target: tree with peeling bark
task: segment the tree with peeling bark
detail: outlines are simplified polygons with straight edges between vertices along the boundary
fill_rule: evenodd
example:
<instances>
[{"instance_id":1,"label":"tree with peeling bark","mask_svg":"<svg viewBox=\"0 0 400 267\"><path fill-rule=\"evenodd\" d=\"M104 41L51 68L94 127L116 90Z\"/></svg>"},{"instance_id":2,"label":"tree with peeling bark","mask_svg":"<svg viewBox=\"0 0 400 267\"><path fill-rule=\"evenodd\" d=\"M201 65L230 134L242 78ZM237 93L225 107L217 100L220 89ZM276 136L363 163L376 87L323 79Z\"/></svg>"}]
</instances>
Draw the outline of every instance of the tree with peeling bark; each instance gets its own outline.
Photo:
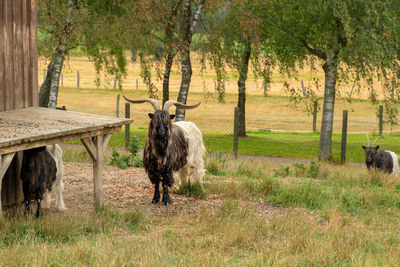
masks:
<instances>
[{"instance_id":1,"label":"tree with peeling bark","mask_svg":"<svg viewBox=\"0 0 400 267\"><path fill-rule=\"evenodd\" d=\"M154 49L161 48L165 68L163 74L159 73L160 78L162 75L163 84L163 88L162 92L163 96L163 103L169 100L169 81L174 59L179 50L180 44L178 33L178 25L182 7L182 0L170 0L166 1L142 1L137 6L137 18L136 23L139 34L132 32L134 36L133 41L136 50L142 52L141 65L142 69L145 69L151 66L143 66L149 62L143 57L161 52ZM152 78L143 75L148 80ZM151 76L151 71L147 73Z\"/></svg>"},{"instance_id":2,"label":"tree with peeling bark","mask_svg":"<svg viewBox=\"0 0 400 267\"><path fill-rule=\"evenodd\" d=\"M133 8L131 1L125 0L115 1L111 2L107 0L101 1L61 0L57 1L45 0L38 1L39 31L39 52L41 56L50 59L44 83L42 85L39 92L39 106L43 107L56 108L61 71L66 57L71 50L79 47L95 64L97 74L103 68L109 73L114 74L118 74L119 82L125 71L126 63L124 53L128 43L126 36L126 28L128 19L132 21Z\"/></svg>"},{"instance_id":3,"label":"tree with peeling bark","mask_svg":"<svg viewBox=\"0 0 400 267\"><path fill-rule=\"evenodd\" d=\"M200 14L205 3L205 0L199 0L195 5L194 13L192 10L192 5L194 1L190 0L183 0L182 5L182 18L181 22L180 43L181 69L182 76L181 81L180 89L178 95L177 101L186 105L190 85L191 81L192 71L190 56L190 48L195 27L199 19ZM176 111L176 121L183 121L185 118L185 110L177 108Z\"/></svg>"},{"instance_id":4,"label":"tree with peeling bark","mask_svg":"<svg viewBox=\"0 0 400 267\"><path fill-rule=\"evenodd\" d=\"M291 73L296 73L300 67L307 63L314 67L320 63L325 75L325 83L322 120L318 156L318 160L329 160L332 156L332 137L334 109L337 81L351 79L357 82L363 79L372 85L373 77L384 78L387 71L395 65L397 37L392 22L396 17L391 8L391 1L337 0L322 1L316 0L283 0L269 2L260 13L264 20L264 34L270 37L278 60L282 70Z\"/></svg>"},{"instance_id":5,"label":"tree with peeling bark","mask_svg":"<svg viewBox=\"0 0 400 267\"><path fill-rule=\"evenodd\" d=\"M65 1L60 1L40 0L38 4L39 25L38 26L43 38L39 38L39 51L41 55L50 59L50 62L47 68L46 76L39 92L39 106L42 107L56 108L59 84L60 76L64 61L68 51L77 45L75 33L75 27L78 17L80 5L80 1L75 1L71 0Z\"/></svg>"},{"instance_id":6,"label":"tree with peeling bark","mask_svg":"<svg viewBox=\"0 0 400 267\"><path fill-rule=\"evenodd\" d=\"M259 29L262 19L257 17L258 13L256 11L260 9L260 2L256 0L249 0L245 1L239 0L231 0L223 3L215 12L209 22L211 35L209 38L210 41L208 47L211 59L214 63L213 65L218 67L222 57L222 64L226 63L238 71L238 100L237 105L239 109L238 132L238 136L246 136L245 109L246 111L246 82L250 65L251 57L255 72L265 77L264 81L270 81L271 72L265 71L272 67L272 63L262 59L268 58L266 51L262 45L262 41L259 34Z\"/></svg>"}]
</instances>

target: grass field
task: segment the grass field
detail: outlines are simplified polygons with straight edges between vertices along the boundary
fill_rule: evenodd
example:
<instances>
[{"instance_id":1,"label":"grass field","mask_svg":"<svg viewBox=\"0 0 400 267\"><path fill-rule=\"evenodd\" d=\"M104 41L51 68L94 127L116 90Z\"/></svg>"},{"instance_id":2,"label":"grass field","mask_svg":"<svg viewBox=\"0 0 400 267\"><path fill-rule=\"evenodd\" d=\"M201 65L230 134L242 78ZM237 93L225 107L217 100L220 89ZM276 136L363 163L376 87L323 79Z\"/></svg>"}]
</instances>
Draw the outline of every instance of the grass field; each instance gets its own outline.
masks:
<instances>
[{"instance_id":1,"label":"grass field","mask_svg":"<svg viewBox=\"0 0 400 267\"><path fill-rule=\"evenodd\" d=\"M400 260L400 231L398 225L400 217L400 177L389 177L380 173L368 172L363 168L312 163L308 164L279 165L257 160L236 160L220 155L206 158L208 174L205 181L206 202L200 202L192 212L166 212L158 216L141 209L118 211L109 209L87 212L74 217L60 214L48 214L38 220L21 216L7 217L0 222L0 257L4 266L60 266L156 266L320 266L396 266ZM190 203L197 200L190 198Z\"/></svg>"},{"instance_id":2,"label":"grass field","mask_svg":"<svg viewBox=\"0 0 400 267\"><path fill-rule=\"evenodd\" d=\"M316 158L319 137L318 133L311 133L312 127L312 119L310 115L305 113L303 104L297 107L289 105L288 97L284 95L282 91L276 90L267 97L261 96L262 89L253 89L254 75L250 75L248 93L246 101L246 126L249 137L240 139L239 146L239 153L246 154L287 157ZM233 118L234 108L237 104L236 84L234 71L229 68L227 74L232 86L227 91L225 103L218 103L216 94L212 90L196 87L196 81L208 86L213 86L213 71L207 69L202 77L199 73L200 66L195 56L193 82L187 103L203 102L200 107L186 112L186 120L195 122L203 133L207 150L211 152L231 152L232 146ZM64 83L65 87L60 87L58 103L59 106L65 105L68 110L93 113L110 116L115 116L117 95L122 93L118 90L95 88L92 82L94 78L94 70L92 64L86 57L71 57L64 70L65 78L72 78L77 69L81 72L81 77L92 77L89 83L83 88L77 89L75 83ZM334 159L339 160L342 120L342 110L349 109L349 116L347 148L347 159L351 161L362 161L364 156L360 146L367 143L362 133L376 134L378 130L377 113L377 106L366 100L360 99L353 99L351 103L341 98L340 93L335 105L335 118L333 128L334 132L332 149ZM133 124L132 134L139 136L143 145L145 133L149 120L147 114L153 112L153 108L148 103L139 105L131 105L131 116ZM398 146L398 137L400 130L398 126L391 127L385 123L384 128L385 138L379 141L382 149L390 150L400 153ZM132 98L146 98L147 93L142 85L137 91L134 86L124 86L124 94ZM128 68L128 79L139 78L139 64L130 64ZM298 75L306 82L311 81L313 75L321 75L321 73L312 73L306 69ZM123 146L122 134L116 134L111 141L111 145ZM282 87L282 79L276 71L273 81L273 88ZM178 86L171 86L171 99L176 99ZM317 114L317 132L320 128L322 112L322 107ZM179 72L174 72L172 76L172 84L178 84L179 78ZM124 117L124 100L119 102L119 115ZM44 69L44 62L40 62L40 69ZM169 112L174 113L174 106ZM161 98L160 90L157 95Z\"/></svg>"}]
</instances>

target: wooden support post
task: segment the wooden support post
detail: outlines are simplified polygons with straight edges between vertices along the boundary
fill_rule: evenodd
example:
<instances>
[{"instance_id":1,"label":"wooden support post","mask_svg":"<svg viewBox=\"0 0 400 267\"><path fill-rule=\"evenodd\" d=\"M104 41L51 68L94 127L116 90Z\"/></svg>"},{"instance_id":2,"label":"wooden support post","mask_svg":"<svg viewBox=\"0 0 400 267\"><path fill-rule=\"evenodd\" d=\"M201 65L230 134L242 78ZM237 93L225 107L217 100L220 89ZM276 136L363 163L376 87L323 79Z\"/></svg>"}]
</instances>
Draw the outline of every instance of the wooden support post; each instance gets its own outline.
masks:
<instances>
[{"instance_id":1,"label":"wooden support post","mask_svg":"<svg viewBox=\"0 0 400 267\"><path fill-rule=\"evenodd\" d=\"M94 189L94 202L96 208L101 208L104 206L103 183L103 167L104 163L103 161L104 157L104 153L107 147L107 145L111 137L111 134L107 134L105 135L101 135L93 137L94 138L81 139L82 144L83 144L91 157L93 161L93 167Z\"/></svg>"},{"instance_id":2,"label":"wooden support post","mask_svg":"<svg viewBox=\"0 0 400 267\"><path fill-rule=\"evenodd\" d=\"M343 115L342 130L342 134L341 151L341 163L343 164L345 163L346 153L347 134L347 128L348 116L348 112L347 110L343 110Z\"/></svg>"},{"instance_id":3,"label":"wooden support post","mask_svg":"<svg viewBox=\"0 0 400 267\"><path fill-rule=\"evenodd\" d=\"M119 117L119 108L120 96L118 93L116 101L116 117Z\"/></svg>"},{"instance_id":4,"label":"wooden support post","mask_svg":"<svg viewBox=\"0 0 400 267\"><path fill-rule=\"evenodd\" d=\"M239 112L239 107L235 107L234 112L234 125L233 142L233 153L235 158L239 157L238 156L238 136Z\"/></svg>"},{"instance_id":5,"label":"wooden support post","mask_svg":"<svg viewBox=\"0 0 400 267\"><path fill-rule=\"evenodd\" d=\"M381 105L379 105L379 111L378 115L379 119L379 135L382 135L383 129L383 106Z\"/></svg>"},{"instance_id":6,"label":"wooden support post","mask_svg":"<svg viewBox=\"0 0 400 267\"><path fill-rule=\"evenodd\" d=\"M317 117L318 107L318 101L316 101L314 102L313 113L313 132L316 132Z\"/></svg>"},{"instance_id":7,"label":"wooden support post","mask_svg":"<svg viewBox=\"0 0 400 267\"><path fill-rule=\"evenodd\" d=\"M129 149L130 143L130 124L126 124L125 127L125 146L128 150ZM130 103L125 103L125 118L130 118Z\"/></svg>"},{"instance_id":8,"label":"wooden support post","mask_svg":"<svg viewBox=\"0 0 400 267\"><path fill-rule=\"evenodd\" d=\"M3 216L2 209L1 197L2 185L3 178L15 154L16 153L12 153L8 154L0 155L0 218L4 217Z\"/></svg>"},{"instance_id":9,"label":"wooden support post","mask_svg":"<svg viewBox=\"0 0 400 267\"><path fill-rule=\"evenodd\" d=\"M77 87L79 90L80 86L80 74L78 70L77 72Z\"/></svg>"}]
</instances>

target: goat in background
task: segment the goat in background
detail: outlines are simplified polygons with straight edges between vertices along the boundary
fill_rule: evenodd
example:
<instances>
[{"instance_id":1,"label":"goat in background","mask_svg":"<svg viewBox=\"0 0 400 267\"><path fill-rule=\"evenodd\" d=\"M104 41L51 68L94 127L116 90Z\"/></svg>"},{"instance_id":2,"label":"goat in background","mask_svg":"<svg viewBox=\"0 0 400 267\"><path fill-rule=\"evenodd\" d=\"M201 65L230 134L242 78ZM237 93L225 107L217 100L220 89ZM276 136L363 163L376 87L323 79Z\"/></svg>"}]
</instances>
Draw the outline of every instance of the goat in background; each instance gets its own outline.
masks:
<instances>
[{"instance_id":1,"label":"goat in background","mask_svg":"<svg viewBox=\"0 0 400 267\"><path fill-rule=\"evenodd\" d=\"M383 171L393 175L398 175L400 172L397 154L391 151L378 150L380 145L375 146L376 141L383 136L378 136L374 141L371 146L370 143L368 134L366 134L368 143L368 146L362 146L365 152L366 160L366 164L368 169L372 168L376 168Z\"/></svg>"}]
</instances>

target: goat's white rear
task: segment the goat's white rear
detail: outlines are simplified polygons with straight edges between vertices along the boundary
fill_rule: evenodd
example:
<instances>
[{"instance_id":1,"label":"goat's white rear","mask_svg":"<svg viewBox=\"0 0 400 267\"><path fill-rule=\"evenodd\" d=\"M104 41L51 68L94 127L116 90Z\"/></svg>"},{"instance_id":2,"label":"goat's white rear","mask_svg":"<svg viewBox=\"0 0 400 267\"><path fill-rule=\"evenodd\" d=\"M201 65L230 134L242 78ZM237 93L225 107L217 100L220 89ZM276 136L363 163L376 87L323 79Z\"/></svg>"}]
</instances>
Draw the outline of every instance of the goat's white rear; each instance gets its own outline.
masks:
<instances>
[{"instance_id":1,"label":"goat's white rear","mask_svg":"<svg viewBox=\"0 0 400 267\"><path fill-rule=\"evenodd\" d=\"M173 123L182 129L184 133L185 137L188 142L188 154L187 159L188 163L173 176L179 175L180 179L178 182L180 186L184 185L189 182L191 183L196 182L203 183L203 177L205 173L204 166L204 162L203 158L206 151L204 146L203 141L202 133L194 123L185 121L181 121Z\"/></svg>"},{"instance_id":2,"label":"goat's white rear","mask_svg":"<svg viewBox=\"0 0 400 267\"><path fill-rule=\"evenodd\" d=\"M51 206L52 195L53 191L56 195L56 200L55 204L57 210L62 211L67 209L64 203L62 193L64 189L64 185L62 181L63 171L63 162L62 158L63 152L61 148L58 144L53 144L55 145L47 145L46 148L48 150L55 160L57 169L56 180L50 192L47 191L44 198L44 208L50 208Z\"/></svg>"},{"instance_id":3,"label":"goat's white rear","mask_svg":"<svg viewBox=\"0 0 400 267\"><path fill-rule=\"evenodd\" d=\"M398 162L398 158L397 154L391 151L386 151L389 152L391 154L393 162L393 169L391 174L394 175L398 175L400 174L400 170Z\"/></svg>"}]
</instances>

